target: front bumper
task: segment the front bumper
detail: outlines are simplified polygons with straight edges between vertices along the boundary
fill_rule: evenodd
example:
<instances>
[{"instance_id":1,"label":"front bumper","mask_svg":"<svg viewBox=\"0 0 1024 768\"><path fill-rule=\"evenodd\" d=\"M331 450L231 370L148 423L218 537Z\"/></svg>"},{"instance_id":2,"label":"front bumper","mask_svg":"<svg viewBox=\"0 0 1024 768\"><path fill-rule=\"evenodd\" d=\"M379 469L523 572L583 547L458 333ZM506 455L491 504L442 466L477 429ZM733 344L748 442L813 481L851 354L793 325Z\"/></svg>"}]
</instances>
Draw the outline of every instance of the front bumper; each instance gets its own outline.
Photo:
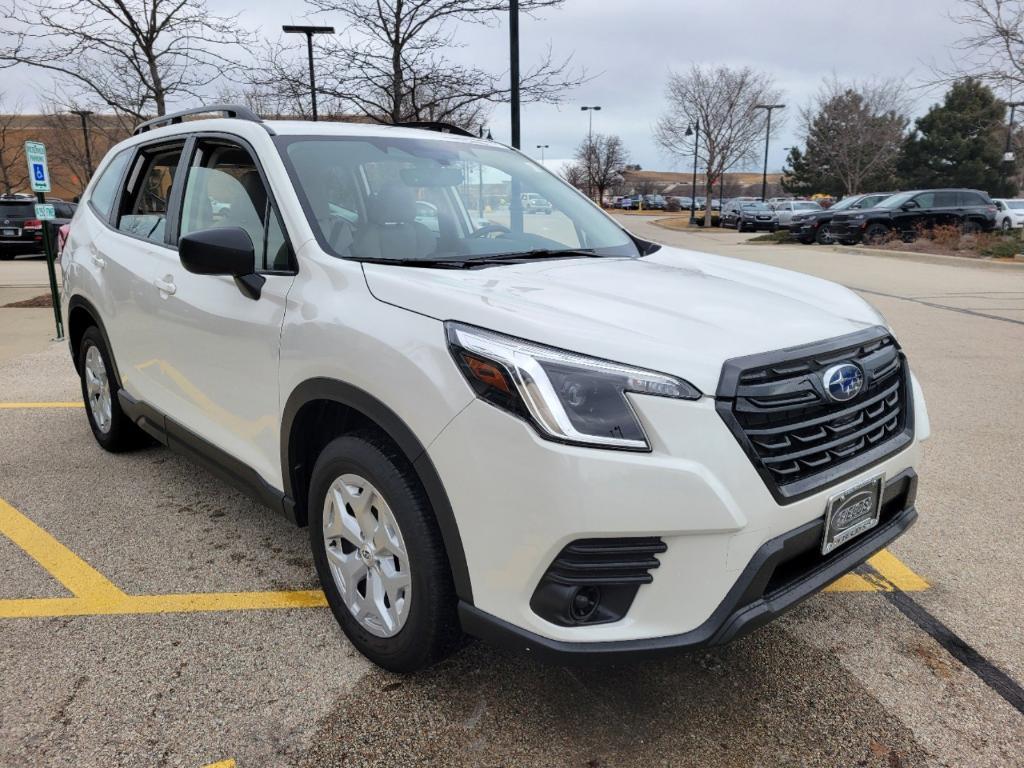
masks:
<instances>
[{"instance_id":1,"label":"front bumper","mask_svg":"<svg viewBox=\"0 0 1024 768\"><path fill-rule=\"evenodd\" d=\"M760 548L775 539L821 521L830 495L881 473L892 479L916 465L927 430L926 408L915 383L916 438L908 447L835 484L783 505L776 501L746 453L717 412L713 398L687 402L648 396L629 396L653 447L649 454L563 445L541 439L528 424L483 401L473 400L426 449L445 487L461 537L472 587L473 606L463 606L467 628L510 625L522 633L554 643L628 643L690 634L704 625L725 603ZM530 607L531 598L552 561L568 544L582 538L659 537L667 544L651 583L642 585L623 619L599 625L562 626L542 618Z\"/></svg>"},{"instance_id":2,"label":"front bumper","mask_svg":"<svg viewBox=\"0 0 1024 768\"><path fill-rule=\"evenodd\" d=\"M916 520L915 500L917 477L912 469L886 483L880 526L826 556L816 554L822 536L823 520L815 520L765 543L757 550L725 598L706 621L693 630L675 635L634 640L605 642L578 642L553 640L522 629L465 603L459 605L460 619L465 631L494 644L529 653L542 661L561 663L587 663L603 660L621 661L654 656L700 647L724 644L762 626L855 568L907 530Z\"/></svg>"}]
</instances>

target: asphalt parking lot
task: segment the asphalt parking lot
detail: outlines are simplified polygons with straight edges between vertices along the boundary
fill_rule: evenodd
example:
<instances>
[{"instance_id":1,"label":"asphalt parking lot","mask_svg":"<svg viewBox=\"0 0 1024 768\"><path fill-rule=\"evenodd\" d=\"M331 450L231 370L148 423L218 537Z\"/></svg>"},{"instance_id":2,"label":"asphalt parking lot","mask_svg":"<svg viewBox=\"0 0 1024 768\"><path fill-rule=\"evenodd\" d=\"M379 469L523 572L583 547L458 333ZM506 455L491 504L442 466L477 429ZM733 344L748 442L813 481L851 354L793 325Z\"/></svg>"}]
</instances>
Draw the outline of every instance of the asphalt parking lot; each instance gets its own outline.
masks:
<instances>
[{"instance_id":1,"label":"asphalt parking lot","mask_svg":"<svg viewBox=\"0 0 1024 768\"><path fill-rule=\"evenodd\" d=\"M729 646L649 663L598 669L549 667L472 642L428 672L402 677L373 668L348 645L318 593L305 533L162 447L114 457L96 447L80 406L80 391L64 344L50 343L47 310L0 310L5 329L19 323L18 346L0 336L0 765L5 766L420 766L1021 766L1024 762L1024 629L1019 614L1024 592L1019 516L1024 494L1021 456L1024 451L1024 267L910 261L817 247L753 245L736 232L669 232L633 215L626 226L650 239L783 266L830 278L858 290L888 317L926 391L933 431L921 472L918 525L863 571L810 600L775 623ZM20 289L31 287L35 268L45 282L45 267L18 263ZM9 284L0 263L0 300Z\"/></svg>"}]
</instances>

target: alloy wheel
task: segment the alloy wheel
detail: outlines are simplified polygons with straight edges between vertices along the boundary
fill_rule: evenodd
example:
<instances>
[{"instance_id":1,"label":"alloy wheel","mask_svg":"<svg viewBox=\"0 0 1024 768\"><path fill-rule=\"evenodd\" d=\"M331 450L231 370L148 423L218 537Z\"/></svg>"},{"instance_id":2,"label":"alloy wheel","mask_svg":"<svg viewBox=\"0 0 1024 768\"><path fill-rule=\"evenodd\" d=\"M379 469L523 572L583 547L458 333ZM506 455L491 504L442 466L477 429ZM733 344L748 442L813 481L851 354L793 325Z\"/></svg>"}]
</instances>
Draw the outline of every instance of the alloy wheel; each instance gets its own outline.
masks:
<instances>
[{"instance_id":1,"label":"alloy wheel","mask_svg":"<svg viewBox=\"0 0 1024 768\"><path fill-rule=\"evenodd\" d=\"M96 427L104 434L109 432L112 422L112 403L109 378L102 356L98 348L94 345L89 347L85 359L84 372L89 409Z\"/></svg>"},{"instance_id":2,"label":"alloy wheel","mask_svg":"<svg viewBox=\"0 0 1024 768\"><path fill-rule=\"evenodd\" d=\"M326 556L334 582L348 610L365 630L378 637L387 638L395 635L405 626L411 604L412 586L408 553L401 531L388 503L372 483L357 474L344 474L334 480L328 490L323 508L322 527Z\"/></svg>"}]
</instances>

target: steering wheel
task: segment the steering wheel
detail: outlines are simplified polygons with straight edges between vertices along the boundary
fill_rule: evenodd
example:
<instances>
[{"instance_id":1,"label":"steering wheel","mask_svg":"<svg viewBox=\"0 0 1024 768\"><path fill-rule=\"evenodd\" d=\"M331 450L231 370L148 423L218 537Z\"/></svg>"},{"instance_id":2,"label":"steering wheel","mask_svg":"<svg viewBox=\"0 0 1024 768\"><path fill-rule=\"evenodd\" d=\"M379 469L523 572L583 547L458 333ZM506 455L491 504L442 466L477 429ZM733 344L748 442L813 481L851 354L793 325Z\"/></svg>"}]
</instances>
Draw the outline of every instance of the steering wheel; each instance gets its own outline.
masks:
<instances>
[{"instance_id":1,"label":"steering wheel","mask_svg":"<svg viewBox=\"0 0 1024 768\"><path fill-rule=\"evenodd\" d=\"M512 233L510 228L500 224L491 223L481 227L473 232L469 237L479 238L493 233L506 234Z\"/></svg>"}]
</instances>

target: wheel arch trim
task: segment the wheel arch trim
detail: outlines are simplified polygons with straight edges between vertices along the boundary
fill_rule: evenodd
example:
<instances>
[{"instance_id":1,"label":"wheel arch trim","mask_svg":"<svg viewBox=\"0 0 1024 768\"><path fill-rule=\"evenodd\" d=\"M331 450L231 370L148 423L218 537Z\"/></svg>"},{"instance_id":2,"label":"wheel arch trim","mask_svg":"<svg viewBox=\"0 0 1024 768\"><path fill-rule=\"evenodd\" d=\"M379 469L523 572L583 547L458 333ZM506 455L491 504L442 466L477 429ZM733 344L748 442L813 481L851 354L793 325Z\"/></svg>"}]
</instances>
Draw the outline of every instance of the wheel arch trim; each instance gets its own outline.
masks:
<instances>
[{"instance_id":1,"label":"wheel arch trim","mask_svg":"<svg viewBox=\"0 0 1024 768\"><path fill-rule=\"evenodd\" d=\"M281 435L281 460L285 497L296 506L291 516L299 522L305 510L299 509L299 496L293 482L294 469L292 431L297 417L304 405L316 401L331 401L352 409L372 421L392 439L416 471L430 502L440 529L457 594L461 601L472 604L472 588L464 548L455 515L442 481L424 446L403 419L384 403L363 389L337 379L327 378L313 378L302 382L293 389L282 412Z\"/></svg>"},{"instance_id":2,"label":"wheel arch trim","mask_svg":"<svg viewBox=\"0 0 1024 768\"><path fill-rule=\"evenodd\" d=\"M115 380L120 387L121 379L115 353L102 319L94 304L78 293L69 298L67 312L68 332L67 336L69 349L73 363L77 371L79 366L78 351L73 344L75 335L71 328L71 319L76 310L83 310L89 315L100 332L113 368Z\"/></svg>"}]
</instances>

